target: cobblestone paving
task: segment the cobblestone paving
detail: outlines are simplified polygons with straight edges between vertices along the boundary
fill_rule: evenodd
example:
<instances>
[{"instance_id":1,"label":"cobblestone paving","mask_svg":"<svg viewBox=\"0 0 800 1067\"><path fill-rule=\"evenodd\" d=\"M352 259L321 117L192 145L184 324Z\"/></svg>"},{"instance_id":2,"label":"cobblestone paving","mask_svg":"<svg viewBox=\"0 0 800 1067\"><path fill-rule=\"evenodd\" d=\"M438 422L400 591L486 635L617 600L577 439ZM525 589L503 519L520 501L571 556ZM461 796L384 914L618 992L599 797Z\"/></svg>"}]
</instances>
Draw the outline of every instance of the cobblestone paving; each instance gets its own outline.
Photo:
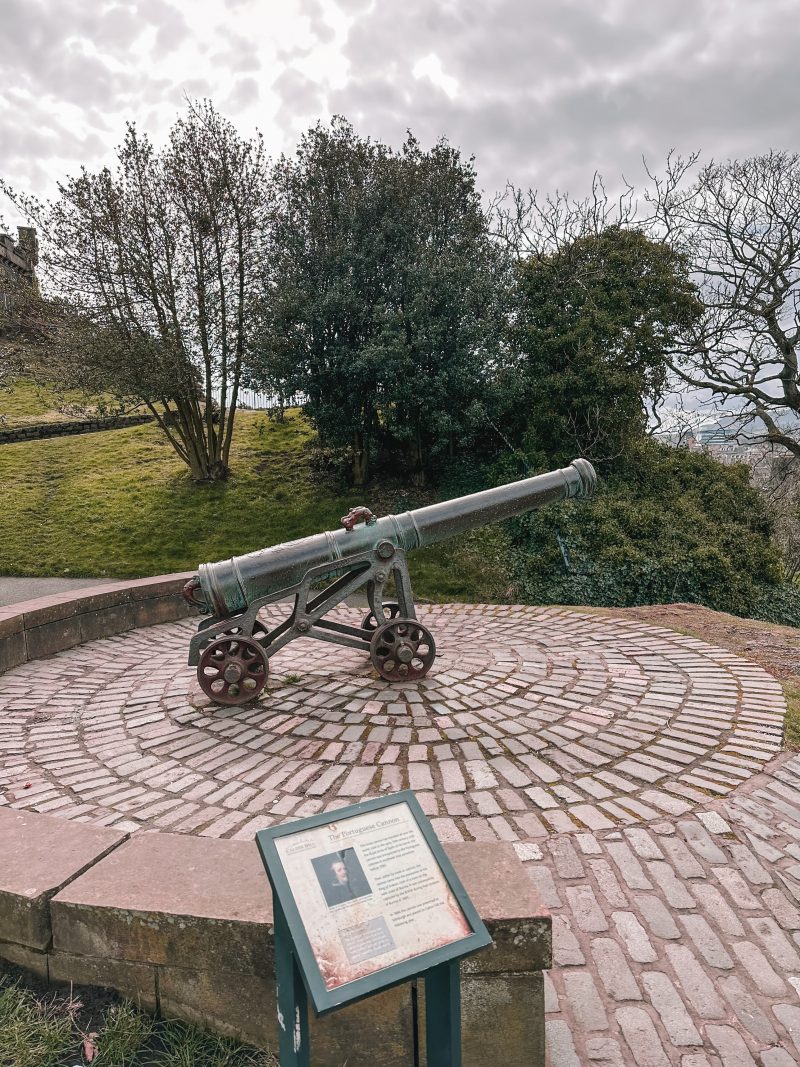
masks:
<instances>
[{"instance_id":1,"label":"cobblestone paving","mask_svg":"<svg viewBox=\"0 0 800 1067\"><path fill-rule=\"evenodd\" d=\"M392 685L375 676L364 653L307 640L291 644L274 658L269 691L254 705L224 710L209 704L185 662L191 621L121 635L18 668L0 678L0 714L5 764L0 781L14 804L134 829L142 825L219 836L249 837L260 825L403 787L414 788L442 840L532 840L554 833L609 830L620 824L685 813L695 804L728 793L779 751L784 703L780 685L759 667L693 638L639 623L552 609L445 606L421 610L420 616L436 636L439 654L431 674L420 682Z\"/></svg>"},{"instance_id":2,"label":"cobblestone paving","mask_svg":"<svg viewBox=\"0 0 800 1067\"><path fill-rule=\"evenodd\" d=\"M202 694L184 660L192 623L172 624L122 635L21 667L0 677L0 803L136 830L142 826L249 840L259 827L408 786L415 789L443 840L510 839L553 914L555 965L547 981L548 1050L551 1066L786 1067L800 1062L800 756L779 755L784 704L779 684L760 668L703 642L644 624L554 609L447 606L420 611L440 650L431 676L416 685L391 686L373 676L364 655L330 646L298 641L273 659L270 689L255 706L215 710Z\"/></svg>"},{"instance_id":3,"label":"cobblestone paving","mask_svg":"<svg viewBox=\"0 0 800 1067\"><path fill-rule=\"evenodd\" d=\"M543 843L516 846L529 858L528 869L553 915L554 967L546 979L547 1040L551 1067L636 1065L640 1067L792 1067L800 1057L800 757L785 756L728 798L684 816L608 832L552 836Z\"/></svg>"}]
</instances>

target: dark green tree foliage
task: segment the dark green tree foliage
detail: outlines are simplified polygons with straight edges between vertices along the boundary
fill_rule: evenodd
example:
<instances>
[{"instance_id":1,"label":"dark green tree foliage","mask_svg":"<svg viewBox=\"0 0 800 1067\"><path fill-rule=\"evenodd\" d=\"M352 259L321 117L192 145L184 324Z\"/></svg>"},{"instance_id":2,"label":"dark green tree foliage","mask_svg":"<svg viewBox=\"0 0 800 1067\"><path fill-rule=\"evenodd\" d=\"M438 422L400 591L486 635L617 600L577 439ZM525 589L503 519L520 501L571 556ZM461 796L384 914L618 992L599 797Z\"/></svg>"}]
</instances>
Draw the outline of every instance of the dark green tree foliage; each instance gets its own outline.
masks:
<instances>
[{"instance_id":1,"label":"dark green tree foliage","mask_svg":"<svg viewBox=\"0 0 800 1067\"><path fill-rule=\"evenodd\" d=\"M277 203L272 232L273 258L265 304L265 344L254 374L285 395L302 392L323 444L351 449L353 481L362 485L378 449L389 455L396 467L423 477L439 454L453 450L465 428L465 411L482 390L487 346L498 333L497 280L503 260L489 241L472 165L443 140L425 152L411 135L399 152L360 136L340 117L329 128L319 125L304 135L294 159L282 158L276 168Z\"/></svg>"},{"instance_id":2,"label":"dark green tree foliage","mask_svg":"<svg viewBox=\"0 0 800 1067\"><path fill-rule=\"evenodd\" d=\"M770 542L771 526L762 498L751 486L745 466L724 466L706 455L661 446L647 436L647 407L657 400L666 384L667 354L677 338L699 320L703 310L687 274L686 261L667 246L653 242L638 230L610 227L598 233L584 235L546 254L535 253L520 266L512 338L514 355L500 377L500 399L506 403L502 427L515 447L494 465L498 482L521 476L520 458L533 470L547 469L582 454L599 465L600 483L596 498L535 512L509 525L507 564L513 598L528 602L626 606L635 604L686 601L746 615L758 609L778 578L778 558Z\"/></svg>"},{"instance_id":3,"label":"dark green tree foliage","mask_svg":"<svg viewBox=\"0 0 800 1067\"><path fill-rule=\"evenodd\" d=\"M771 528L762 497L749 483L749 470L743 465L724 466L709 456L642 440L602 479L597 496L591 501L565 504L516 520L511 531L510 568L518 595L525 602L623 606L652 603L693 602L747 616L768 586L778 580L778 557L770 542Z\"/></svg>"},{"instance_id":4,"label":"dark green tree foliage","mask_svg":"<svg viewBox=\"0 0 800 1067\"><path fill-rule=\"evenodd\" d=\"M442 141L425 154L411 137L393 162L396 187L392 202L398 206L397 233L400 241L391 273L393 313L385 317L385 334L397 340L386 368L390 376L383 425L389 439L402 443L410 471L423 473L432 460L446 451L452 456L467 426L467 409L483 394L500 332L505 260L487 238L486 220L480 206L472 165L462 161L457 151Z\"/></svg>"},{"instance_id":5,"label":"dark green tree foliage","mask_svg":"<svg viewBox=\"0 0 800 1067\"><path fill-rule=\"evenodd\" d=\"M254 366L255 376L285 396L300 391L307 397L307 407L324 443L352 444L356 458L366 457L375 432L378 380L373 309L385 284L384 232L379 222L387 214L386 196L373 177L386 160L383 146L358 139L348 124L337 120L330 131L318 126L303 137L294 158L281 157L273 173L276 202L272 225L272 253L265 307L264 347ZM363 480L364 471L358 470L356 480Z\"/></svg>"},{"instance_id":6,"label":"dark green tree foliage","mask_svg":"<svg viewBox=\"0 0 800 1067\"><path fill-rule=\"evenodd\" d=\"M612 226L597 234L581 237L550 255L533 255L519 266L515 318L511 333L514 356L500 382L502 396L511 397L503 420L509 434L538 462L564 461L582 455L605 466L627 453L645 434L647 420L646 405L658 399L667 383L665 354L678 334L698 318L702 310L682 257L665 245L651 241L638 230Z\"/></svg>"}]
</instances>

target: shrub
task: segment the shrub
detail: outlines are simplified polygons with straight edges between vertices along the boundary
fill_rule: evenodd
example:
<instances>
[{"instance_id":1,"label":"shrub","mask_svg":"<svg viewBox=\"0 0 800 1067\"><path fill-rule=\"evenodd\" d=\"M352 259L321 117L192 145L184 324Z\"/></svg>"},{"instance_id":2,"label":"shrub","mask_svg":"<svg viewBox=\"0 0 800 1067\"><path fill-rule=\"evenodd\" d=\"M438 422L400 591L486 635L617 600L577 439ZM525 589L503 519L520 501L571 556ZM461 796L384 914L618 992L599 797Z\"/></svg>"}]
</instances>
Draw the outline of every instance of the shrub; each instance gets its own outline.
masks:
<instances>
[{"instance_id":1,"label":"shrub","mask_svg":"<svg viewBox=\"0 0 800 1067\"><path fill-rule=\"evenodd\" d=\"M777 586L771 585L760 586L756 589L751 612L752 617L762 620L779 624L800 627L800 585L787 583L783 583Z\"/></svg>"},{"instance_id":2,"label":"shrub","mask_svg":"<svg viewBox=\"0 0 800 1067\"><path fill-rule=\"evenodd\" d=\"M519 599L531 602L621 606L665 602L693 602L745 616L766 602L764 590L778 589L778 557L770 542L771 526L759 494L749 485L749 473L743 465L724 466L708 456L645 441L615 470L600 479L597 496L590 501L571 501L513 521L508 566Z\"/></svg>"}]
</instances>

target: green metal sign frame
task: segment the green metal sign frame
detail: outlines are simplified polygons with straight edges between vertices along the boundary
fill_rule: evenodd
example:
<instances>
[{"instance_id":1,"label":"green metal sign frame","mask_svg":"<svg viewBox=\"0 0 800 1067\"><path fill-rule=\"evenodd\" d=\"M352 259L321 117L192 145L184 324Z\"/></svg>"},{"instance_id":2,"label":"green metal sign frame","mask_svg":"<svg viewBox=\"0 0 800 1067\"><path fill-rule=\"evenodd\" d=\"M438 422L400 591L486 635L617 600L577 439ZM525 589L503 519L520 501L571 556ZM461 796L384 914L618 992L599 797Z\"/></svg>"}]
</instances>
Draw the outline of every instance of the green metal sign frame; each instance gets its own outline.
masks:
<instances>
[{"instance_id":1,"label":"green metal sign frame","mask_svg":"<svg viewBox=\"0 0 800 1067\"><path fill-rule=\"evenodd\" d=\"M421 976L425 978L426 1004L426 1047L429 1067L460 1067L460 1007L459 960L492 944L492 940L412 791L408 790L260 831L255 838L273 893L281 1067L305 1067L309 1063L307 1006L309 997L317 1015L323 1016L342 1007ZM276 846L276 840L333 823L340 824L350 818L400 805L408 808L447 885L459 905L471 933L451 943L419 954L332 989L327 989Z\"/></svg>"}]
</instances>

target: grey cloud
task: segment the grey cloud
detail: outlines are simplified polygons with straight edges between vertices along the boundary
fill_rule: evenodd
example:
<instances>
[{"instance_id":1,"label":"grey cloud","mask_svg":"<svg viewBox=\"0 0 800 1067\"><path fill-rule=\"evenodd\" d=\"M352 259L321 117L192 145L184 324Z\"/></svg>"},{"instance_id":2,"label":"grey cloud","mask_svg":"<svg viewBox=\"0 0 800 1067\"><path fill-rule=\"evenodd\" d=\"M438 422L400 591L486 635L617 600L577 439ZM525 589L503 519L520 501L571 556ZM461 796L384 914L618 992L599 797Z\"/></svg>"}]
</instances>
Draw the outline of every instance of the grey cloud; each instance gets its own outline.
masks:
<instances>
[{"instance_id":1,"label":"grey cloud","mask_svg":"<svg viewBox=\"0 0 800 1067\"><path fill-rule=\"evenodd\" d=\"M299 9L309 20L311 32L320 43L329 43L334 37L334 29L327 21L323 7L319 0L300 0Z\"/></svg>"},{"instance_id":2,"label":"grey cloud","mask_svg":"<svg viewBox=\"0 0 800 1067\"><path fill-rule=\"evenodd\" d=\"M139 85L135 91L119 99L117 106L116 124L118 127L133 110L140 110L142 103L157 105L171 103L182 110L185 94L191 96L206 95L211 91L205 79L192 79L186 82L165 77L158 78L152 75L147 80ZM195 92L189 87L195 85L201 87L201 91Z\"/></svg>"},{"instance_id":3,"label":"grey cloud","mask_svg":"<svg viewBox=\"0 0 800 1067\"><path fill-rule=\"evenodd\" d=\"M83 107L94 104L112 110L118 97L147 83L149 75L133 62L131 46L148 27L156 26L155 50L166 55L188 36L189 28L183 14L166 0L141 0L136 4L117 4L105 9L81 0L60 0L57 4L44 0L3 0L3 52L0 58L0 69L7 83L29 88L39 96L51 94L61 100Z\"/></svg>"},{"instance_id":4,"label":"grey cloud","mask_svg":"<svg viewBox=\"0 0 800 1067\"><path fill-rule=\"evenodd\" d=\"M249 76L237 79L224 102L224 110L235 114L237 110L246 107L259 99L259 83L255 78Z\"/></svg>"},{"instance_id":5,"label":"grey cloud","mask_svg":"<svg viewBox=\"0 0 800 1067\"><path fill-rule=\"evenodd\" d=\"M191 96L214 95L210 82L190 75L202 68L199 43L194 67L172 64L172 53L194 33L183 12L190 9L188 0L99 0L2 0L2 49L0 53L0 78L4 86L0 112L1 169L6 178L19 187L52 195L56 181L85 164L92 169L114 159L114 147L123 139L125 120L133 120L159 140L171 120L185 109L184 92ZM236 66L232 58L222 69L227 89L233 82L232 107L246 106L258 97L258 86L253 79L236 81L227 68L254 70L255 42L243 41ZM189 73L190 81L185 86L180 75Z\"/></svg>"},{"instance_id":6,"label":"grey cloud","mask_svg":"<svg viewBox=\"0 0 800 1067\"><path fill-rule=\"evenodd\" d=\"M138 38L145 25L133 6L118 4L96 15L92 29L92 39L99 45L129 44Z\"/></svg>"},{"instance_id":7,"label":"grey cloud","mask_svg":"<svg viewBox=\"0 0 800 1067\"><path fill-rule=\"evenodd\" d=\"M272 86L279 99L276 119L290 151L300 128L336 111L353 120L360 132L400 145L409 126L428 145L442 135L476 158L480 183L489 193L511 181L584 193L596 168L610 180L640 177L642 153L657 167L670 147L703 150L704 156L743 156L773 147L797 149L796 57L800 49L800 0L672 0L668 3L616 0L336 0L349 25L341 50L348 69L344 84L333 89L323 69L308 76L297 67L320 45L329 46L333 33L327 0L299 0L300 30L292 41L282 40ZM189 98L219 95L218 103L236 122L238 113L256 104L269 79L262 71L260 41L249 27L263 0L218 3L224 24L210 49L196 26L191 0L3 0L3 43L0 64L6 107L0 106L1 167L26 176L47 166L47 159L94 162L111 154L129 116L158 138ZM458 87L452 99L431 76L413 77L417 62L433 56ZM155 29L150 62L140 60L144 32ZM80 137L68 125L69 111L80 110Z\"/></svg>"},{"instance_id":8,"label":"grey cloud","mask_svg":"<svg viewBox=\"0 0 800 1067\"><path fill-rule=\"evenodd\" d=\"M365 13L369 9L374 6L375 0L336 0L337 7L344 12L351 15L360 15Z\"/></svg>"},{"instance_id":9,"label":"grey cloud","mask_svg":"<svg viewBox=\"0 0 800 1067\"><path fill-rule=\"evenodd\" d=\"M217 68L221 67L229 70L235 74L261 70L261 61L259 53L259 44L257 40L249 39L230 29L224 29L221 34L228 47L219 51L210 57L209 62Z\"/></svg>"},{"instance_id":10,"label":"grey cloud","mask_svg":"<svg viewBox=\"0 0 800 1067\"><path fill-rule=\"evenodd\" d=\"M182 44L191 34L190 26L182 12L177 8L161 0L140 0L138 15L148 25L157 27L155 42L155 49L161 56L169 54Z\"/></svg>"},{"instance_id":11,"label":"grey cloud","mask_svg":"<svg viewBox=\"0 0 800 1067\"><path fill-rule=\"evenodd\" d=\"M53 178L62 179L67 175L60 170L54 175L51 160L75 158L88 159L97 158L107 150L106 142L93 129L84 134L78 134L61 119L54 118L45 104L25 92L17 90L14 100L14 107L0 113L0 142L4 146L2 168L5 177L14 176L14 180L24 192L43 187L38 181L43 173L47 174L46 186L52 186Z\"/></svg>"},{"instance_id":12,"label":"grey cloud","mask_svg":"<svg viewBox=\"0 0 800 1067\"><path fill-rule=\"evenodd\" d=\"M212 88L208 80L200 78L192 78L179 83L181 91L191 99L196 100L210 98L212 93Z\"/></svg>"},{"instance_id":13,"label":"grey cloud","mask_svg":"<svg viewBox=\"0 0 800 1067\"><path fill-rule=\"evenodd\" d=\"M298 117L314 120L324 109L324 97L319 85L294 68L286 68L274 81L272 87L281 99L280 118L293 127Z\"/></svg>"},{"instance_id":14,"label":"grey cloud","mask_svg":"<svg viewBox=\"0 0 800 1067\"><path fill-rule=\"evenodd\" d=\"M351 71L345 86L327 93L328 109L350 116L362 132L397 143L408 125L427 143L444 134L468 154L475 153L480 182L490 192L511 179L517 184L585 191L596 168L615 181L623 173L640 177L642 153L658 166L670 146L685 151L701 148L705 156L748 155L774 147L797 147L796 57L800 43L800 4L795 0L764 0L756 6L743 0L676 0L669 4L651 4L630 0L563 0L555 5L548 0L449 0L383 0L356 14L343 49ZM417 61L433 54L459 86L455 100L412 73ZM338 0L341 10L353 15L353 4Z\"/></svg>"}]
</instances>

